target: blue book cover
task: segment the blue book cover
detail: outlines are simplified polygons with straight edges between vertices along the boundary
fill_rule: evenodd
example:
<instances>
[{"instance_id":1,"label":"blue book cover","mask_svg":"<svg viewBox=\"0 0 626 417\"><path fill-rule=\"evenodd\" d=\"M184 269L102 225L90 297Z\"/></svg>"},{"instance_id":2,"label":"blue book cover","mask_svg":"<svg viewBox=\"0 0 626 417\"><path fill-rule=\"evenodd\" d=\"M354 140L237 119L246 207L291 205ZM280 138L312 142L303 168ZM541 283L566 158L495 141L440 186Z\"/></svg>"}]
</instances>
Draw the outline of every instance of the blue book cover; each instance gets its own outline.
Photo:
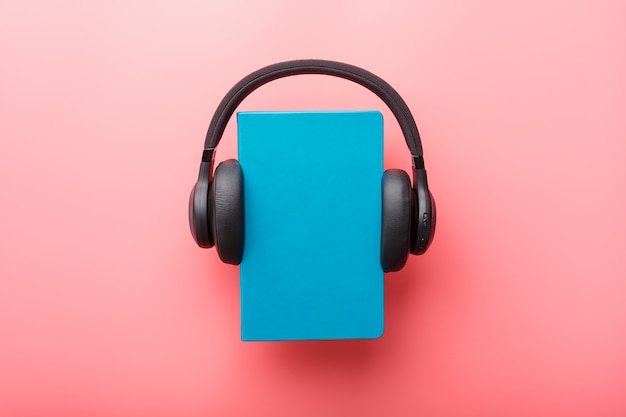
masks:
<instances>
[{"instance_id":1,"label":"blue book cover","mask_svg":"<svg viewBox=\"0 0 626 417\"><path fill-rule=\"evenodd\" d=\"M383 273L380 263L381 203L381 183L383 171L383 117L378 111L326 111L318 112L238 112L238 157L244 176L245 220L245 247L240 269L241 315L241 338L246 341L378 338L384 331L384 312Z\"/></svg>"}]
</instances>

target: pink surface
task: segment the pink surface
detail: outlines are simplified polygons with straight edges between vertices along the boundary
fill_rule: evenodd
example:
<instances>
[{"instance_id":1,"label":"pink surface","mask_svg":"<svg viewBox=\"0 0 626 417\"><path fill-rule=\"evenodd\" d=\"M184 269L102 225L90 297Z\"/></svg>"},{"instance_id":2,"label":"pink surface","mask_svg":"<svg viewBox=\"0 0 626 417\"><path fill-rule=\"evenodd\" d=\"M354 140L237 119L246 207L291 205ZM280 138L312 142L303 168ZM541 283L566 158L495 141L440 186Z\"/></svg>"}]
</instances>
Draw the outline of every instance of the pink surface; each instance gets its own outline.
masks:
<instances>
[{"instance_id":1,"label":"pink surface","mask_svg":"<svg viewBox=\"0 0 626 417\"><path fill-rule=\"evenodd\" d=\"M0 416L202 416L213 415L308 416L329 415L400 416L626 416L626 195L626 119L626 7L619 1L414 1L141 2L7 1L0 2ZM366 67L395 85L413 110L423 135L431 186L438 200L439 221L436 240L426 256L411 259L403 272L386 275L386 334L378 341L246 344L239 341L238 269L218 263L217 253L196 248L187 226L187 195L196 178L204 134L213 110L227 89L243 75L270 62L307 57L336 59ZM281 81L256 93L241 109L382 109L381 103L367 92L339 80L311 76ZM409 169L409 155L390 113L386 112L386 166ZM222 159L236 155L233 125L217 157Z\"/></svg>"}]
</instances>

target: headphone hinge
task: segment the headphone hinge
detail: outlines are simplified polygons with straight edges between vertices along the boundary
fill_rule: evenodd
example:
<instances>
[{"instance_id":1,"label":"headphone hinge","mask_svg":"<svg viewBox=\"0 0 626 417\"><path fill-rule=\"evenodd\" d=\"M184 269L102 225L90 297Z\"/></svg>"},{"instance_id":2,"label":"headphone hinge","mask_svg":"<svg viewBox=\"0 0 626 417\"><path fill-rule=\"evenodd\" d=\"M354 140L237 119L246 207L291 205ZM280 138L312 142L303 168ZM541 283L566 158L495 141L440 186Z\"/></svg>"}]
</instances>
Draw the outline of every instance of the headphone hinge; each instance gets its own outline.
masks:
<instances>
[{"instance_id":1,"label":"headphone hinge","mask_svg":"<svg viewBox=\"0 0 626 417\"><path fill-rule=\"evenodd\" d=\"M214 159L215 148L205 148L202 155L202 162L210 162L212 166Z\"/></svg>"},{"instance_id":2,"label":"headphone hinge","mask_svg":"<svg viewBox=\"0 0 626 417\"><path fill-rule=\"evenodd\" d=\"M413 169L424 170L425 168L423 156L419 155L412 155L413 163Z\"/></svg>"}]
</instances>

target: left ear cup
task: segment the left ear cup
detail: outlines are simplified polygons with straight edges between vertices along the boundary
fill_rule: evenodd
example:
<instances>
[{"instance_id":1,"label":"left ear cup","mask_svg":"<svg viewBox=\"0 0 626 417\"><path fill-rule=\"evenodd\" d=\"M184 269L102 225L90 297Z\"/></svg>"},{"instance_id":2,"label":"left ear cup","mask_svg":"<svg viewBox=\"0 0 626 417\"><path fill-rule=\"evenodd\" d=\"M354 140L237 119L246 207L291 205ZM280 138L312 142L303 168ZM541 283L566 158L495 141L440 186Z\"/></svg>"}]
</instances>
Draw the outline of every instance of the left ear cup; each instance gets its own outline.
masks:
<instances>
[{"instance_id":1,"label":"left ear cup","mask_svg":"<svg viewBox=\"0 0 626 417\"><path fill-rule=\"evenodd\" d=\"M220 258L225 263L236 265L240 264L243 254L245 233L244 228L244 209L243 174L240 164L235 159L230 159L219 164L215 172L210 192L209 201L211 205L213 238Z\"/></svg>"},{"instance_id":2,"label":"left ear cup","mask_svg":"<svg viewBox=\"0 0 626 417\"><path fill-rule=\"evenodd\" d=\"M209 212L210 168L210 164L206 163L201 163L200 173L198 181L194 186L190 194L189 203L189 222L192 235L197 244L203 248L212 248L214 244L210 223L212 218Z\"/></svg>"},{"instance_id":3,"label":"left ear cup","mask_svg":"<svg viewBox=\"0 0 626 417\"><path fill-rule=\"evenodd\" d=\"M384 172L382 182L382 219L381 242L381 265L385 273L400 270L404 265L408 257L411 240L412 191L409 177L406 172L396 169L391 169Z\"/></svg>"}]
</instances>

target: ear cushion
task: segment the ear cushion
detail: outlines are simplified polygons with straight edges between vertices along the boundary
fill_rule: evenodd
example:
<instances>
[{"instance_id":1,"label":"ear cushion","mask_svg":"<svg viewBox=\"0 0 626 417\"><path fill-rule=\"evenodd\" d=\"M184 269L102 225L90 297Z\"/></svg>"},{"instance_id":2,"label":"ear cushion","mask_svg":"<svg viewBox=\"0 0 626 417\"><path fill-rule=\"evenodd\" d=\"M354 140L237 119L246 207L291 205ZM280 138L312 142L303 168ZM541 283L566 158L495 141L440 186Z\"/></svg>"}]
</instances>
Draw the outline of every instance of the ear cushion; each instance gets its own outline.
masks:
<instances>
[{"instance_id":1,"label":"ear cushion","mask_svg":"<svg viewBox=\"0 0 626 417\"><path fill-rule=\"evenodd\" d=\"M382 182L382 219L381 242L381 265L385 273L400 270L404 265L408 257L411 240L411 225L412 193L409 175L404 171L396 169L384 171Z\"/></svg>"},{"instance_id":2,"label":"ear cushion","mask_svg":"<svg viewBox=\"0 0 626 417\"><path fill-rule=\"evenodd\" d=\"M220 259L225 263L237 265L241 262L244 246L244 209L243 174L240 164L235 159L230 159L219 164L215 172L210 192L209 200L212 205L211 209L213 217L212 222L213 237Z\"/></svg>"},{"instance_id":3,"label":"ear cushion","mask_svg":"<svg viewBox=\"0 0 626 417\"><path fill-rule=\"evenodd\" d=\"M189 223L191 232L194 239L199 246L203 248L208 248L213 247L214 243L210 226L210 222L211 216L209 212L209 192L210 186L209 182L210 174L210 164L202 164L198 181L191 191L189 201Z\"/></svg>"}]
</instances>

